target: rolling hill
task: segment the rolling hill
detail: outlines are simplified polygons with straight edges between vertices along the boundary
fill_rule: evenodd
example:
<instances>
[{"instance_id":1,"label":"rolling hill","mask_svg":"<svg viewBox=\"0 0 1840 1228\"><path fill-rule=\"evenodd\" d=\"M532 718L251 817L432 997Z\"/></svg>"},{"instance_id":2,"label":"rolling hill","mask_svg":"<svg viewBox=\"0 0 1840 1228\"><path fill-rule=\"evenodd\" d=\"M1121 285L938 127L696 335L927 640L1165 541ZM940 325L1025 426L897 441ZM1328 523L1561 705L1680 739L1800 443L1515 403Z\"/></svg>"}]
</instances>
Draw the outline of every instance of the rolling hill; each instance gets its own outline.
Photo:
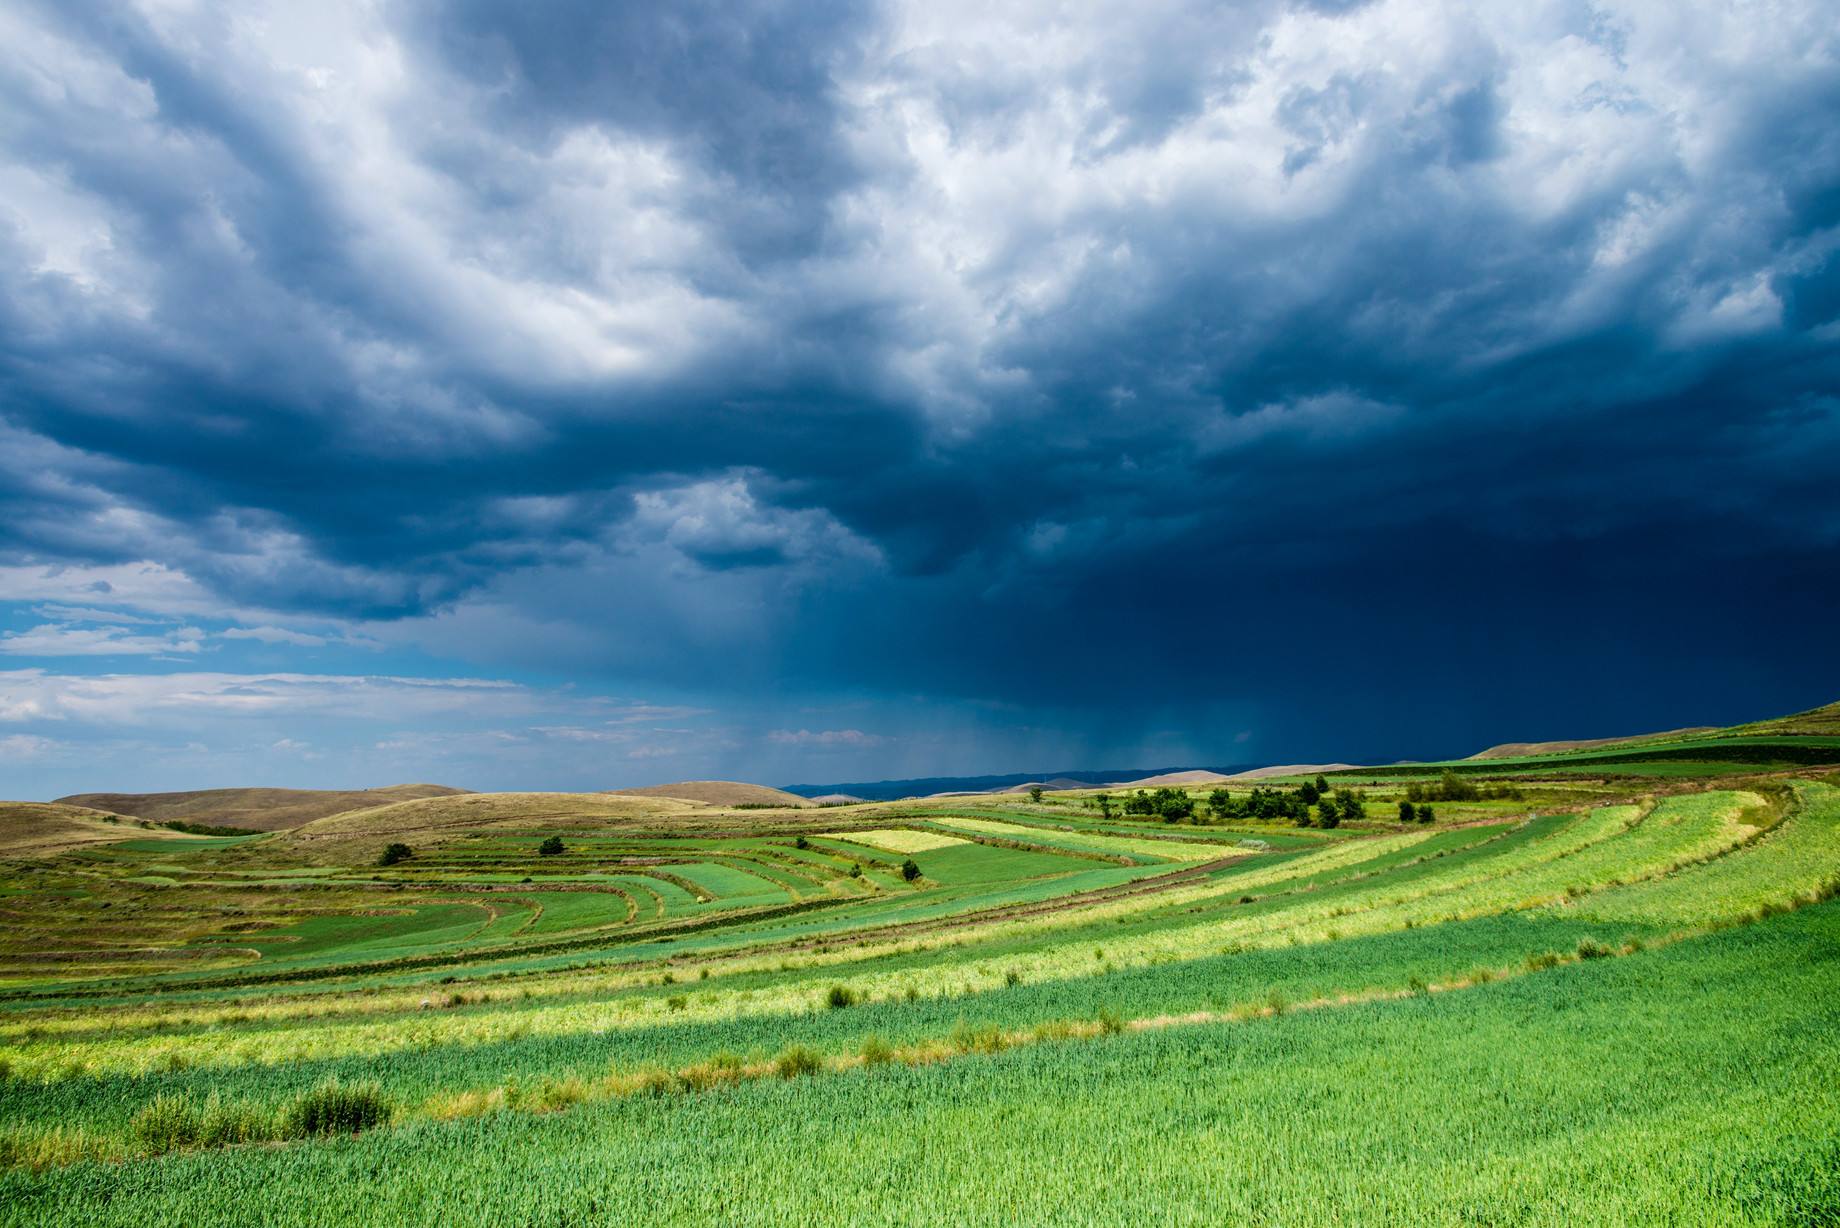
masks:
<instances>
[{"instance_id":1,"label":"rolling hill","mask_svg":"<svg viewBox=\"0 0 1840 1228\"><path fill-rule=\"evenodd\" d=\"M468 791L436 784L404 784L369 790L316 790L256 787L156 793L98 793L71 795L57 800L61 804L84 807L118 815L158 822L182 822L265 831L288 830L333 814L414 799L461 795Z\"/></svg>"},{"instance_id":2,"label":"rolling hill","mask_svg":"<svg viewBox=\"0 0 1840 1228\"><path fill-rule=\"evenodd\" d=\"M60 803L0 802L0 858L11 859L50 857L84 846L120 841L142 833L131 827L122 827L117 816L95 809Z\"/></svg>"},{"instance_id":3,"label":"rolling hill","mask_svg":"<svg viewBox=\"0 0 1840 1228\"><path fill-rule=\"evenodd\" d=\"M614 790L610 794L624 796L669 798L719 807L748 806L771 806L804 807L814 804L811 799L779 789L743 782L702 780L688 781Z\"/></svg>"}]
</instances>

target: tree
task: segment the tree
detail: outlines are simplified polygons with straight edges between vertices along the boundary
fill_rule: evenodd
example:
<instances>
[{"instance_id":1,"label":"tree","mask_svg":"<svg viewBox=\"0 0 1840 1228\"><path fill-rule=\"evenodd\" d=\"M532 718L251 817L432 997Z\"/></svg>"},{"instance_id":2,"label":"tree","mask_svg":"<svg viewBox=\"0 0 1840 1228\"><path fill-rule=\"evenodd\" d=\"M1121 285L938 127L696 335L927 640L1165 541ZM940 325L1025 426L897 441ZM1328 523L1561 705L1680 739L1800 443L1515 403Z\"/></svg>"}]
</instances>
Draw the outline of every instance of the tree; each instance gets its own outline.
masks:
<instances>
[{"instance_id":1,"label":"tree","mask_svg":"<svg viewBox=\"0 0 1840 1228\"><path fill-rule=\"evenodd\" d=\"M1113 814L1113 798L1109 792L1100 792L1095 799L1103 818L1109 820Z\"/></svg>"},{"instance_id":2,"label":"tree","mask_svg":"<svg viewBox=\"0 0 1840 1228\"><path fill-rule=\"evenodd\" d=\"M1437 800L1448 801L1473 801L1478 799L1479 791L1474 784L1461 778L1452 769L1447 769L1441 774L1436 794Z\"/></svg>"},{"instance_id":3,"label":"tree","mask_svg":"<svg viewBox=\"0 0 1840 1228\"><path fill-rule=\"evenodd\" d=\"M1169 823L1192 817L1194 810L1193 800L1184 790L1167 786L1157 788L1150 799L1153 813L1161 817L1164 822Z\"/></svg>"},{"instance_id":4,"label":"tree","mask_svg":"<svg viewBox=\"0 0 1840 1228\"><path fill-rule=\"evenodd\" d=\"M413 856L410 846L403 843L397 842L388 845L383 851L378 860L378 866L388 866L396 864Z\"/></svg>"},{"instance_id":5,"label":"tree","mask_svg":"<svg viewBox=\"0 0 1840 1228\"><path fill-rule=\"evenodd\" d=\"M1330 788L1325 776L1319 773L1314 782L1314 786L1319 796L1329 794Z\"/></svg>"},{"instance_id":6,"label":"tree","mask_svg":"<svg viewBox=\"0 0 1840 1228\"><path fill-rule=\"evenodd\" d=\"M1434 820L1435 814L1432 806L1428 804L1421 804L1417 806L1417 821L1421 823L1429 823Z\"/></svg>"},{"instance_id":7,"label":"tree","mask_svg":"<svg viewBox=\"0 0 1840 1228\"><path fill-rule=\"evenodd\" d=\"M1415 815L1415 807L1411 801L1401 800L1398 804L1398 822L1405 823L1414 821Z\"/></svg>"},{"instance_id":8,"label":"tree","mask_svg":"<svg viewBox=\"0 0 1840 1228\"><path fill-rule=\"evenodd\" d=\"M917 863L911 858L907 858L900 867L904 881L912 882L920 877L921 871Z\"/></svg>"},{"instance_id":9,"label":"tree","mask_svg":"<svg viewBox=\"0 0 1840 1228\"><path fill-rule=\"evenodd\" d=\"M1336 791L1335 797L1340 817L1345 820L1364 819L1366 815L1364 800L1362 794L1352 789L1341 789Z\"/></svg>"},{"instance_id":10,"label":"tree","mask_svg":"<svg viewBox=\"0 0 1840 1228\"><path fill-rule=\"evenodd\" d=\"M1223 787L1213 789L1208 796L1206 805L1211 816L1218 821L1224 820L1230 816L1232 811L1232 800L1230 792Z\"/></svg>"},{"instance_id":11,"label":"tree","mask_svg":"<svg viewBox=\"0 0 1840 1228\"><path fill-rule=\"evenodd\" d=\"M1334 797L1325 797L1318 803L1317 812L1317 825L1325 829L1332 829L1338 826L1344 816L1337 801Z\"/></svg>"},{"instance_id":12,"label":"tree","mask_svg":"<svg viewBox=\"0 0 1840 1228\"><path fill-rule=\"evenodd\" d=\"M1033 803L1040 803L1043 795L1043 788L1039 785L1031 785L1028 790L1029 799Z\"/></svg>"},{"instance_id":13,"label":"tree","mask_svg":"<svg viewBox=\"0 0 1840 1228\"><path fill-rule=\"evenodd\" d=\"M1133 792L1126 802L1124 808L1125 813L1129 815L1151 816L1156 813L1156 805L1150 794L1146 790L1138 789Z\"/></svg>"},{"instance_id":14,"label":"tree","mask_svg":"<svg viewBox=\"0 0 1840 1228\"><path fill-rule=\"evenodd\" d=\"M1306 781L1297 788L1297 796L1307 805L1312 805L1318 802L1323 792L1311 781Z\"/></svg>"},{"instance_id":15,"label":"tree","mask_svg":"<svg viewBox=\"0 0 1840 1228\"><path fill-rule=\"evenodd\" d=\"M552 856L561 854L565 851L563 842L559 836L552 835L543 841L538 847L538 854L544 856Z\"/></svg>"}]
</instances>

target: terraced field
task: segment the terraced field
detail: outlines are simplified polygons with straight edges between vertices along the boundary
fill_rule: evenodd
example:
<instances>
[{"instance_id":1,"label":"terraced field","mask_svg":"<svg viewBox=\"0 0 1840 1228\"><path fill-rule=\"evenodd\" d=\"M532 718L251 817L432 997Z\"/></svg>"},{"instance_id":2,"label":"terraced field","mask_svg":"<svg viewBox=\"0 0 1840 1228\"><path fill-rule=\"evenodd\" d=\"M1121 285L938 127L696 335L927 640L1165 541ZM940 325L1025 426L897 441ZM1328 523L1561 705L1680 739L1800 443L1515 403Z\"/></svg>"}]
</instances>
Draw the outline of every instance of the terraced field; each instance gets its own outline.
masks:
<instances>
[{"instance_id":1,"label":"terraced field","mask_svg":"<svg viewBox=\"0 0 1840 1228\"><path fill-rule=\"evenodd\" d=\"M1806 765L1734 776L1718 758L1700 776L1585 774L1594 752L1527 784L1522 760L1499 760L1526 800L1441 804L1436 823L1391 823L1402 786L1370 785L1367 818L1332 829L1107 819L1084 793L856 806L743 811L641 795L454 795L391 803L250 837L201 837L67 807L0 810L7 872L0 894L0 1224L812 1223L1811 1223L1840 1221L1840 880L1840 785Z\"/></svg>"}]
</instances>

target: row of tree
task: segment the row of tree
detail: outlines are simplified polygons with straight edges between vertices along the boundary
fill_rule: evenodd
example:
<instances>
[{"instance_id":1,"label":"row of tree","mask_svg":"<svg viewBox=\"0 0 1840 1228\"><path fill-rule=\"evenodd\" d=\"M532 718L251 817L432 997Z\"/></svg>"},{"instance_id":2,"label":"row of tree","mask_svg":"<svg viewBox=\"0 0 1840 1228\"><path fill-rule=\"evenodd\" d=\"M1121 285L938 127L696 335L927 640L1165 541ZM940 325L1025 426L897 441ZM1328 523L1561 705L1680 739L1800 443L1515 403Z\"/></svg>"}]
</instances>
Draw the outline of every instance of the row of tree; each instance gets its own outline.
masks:
<instances>
[{"instance_id":1,"label":"row of tree","mask_svg":"<svg viewBox=\"0 0 1840 1228\"><path fill-rule=\"evenodd\" d=\"M1365 795L1359 790L1343 788L1331 791L1325 779L1319 778L1290 790L1258 785L1241 797L1224 788L1214 788L1205 800L1205 818L1198 815L1194 798L1183 789L1165 786L1153 790L1137 789L1123 800L1122 812L1130 817L1159 818L1165 822L1224 822L1247 819L1293 822L1300 826L1336 827L1343 821L1366 818ZM1110 793L1098 793L1091 801L1108 820L1118 810L1118 801Z\"/></svg>"}]
</instances>

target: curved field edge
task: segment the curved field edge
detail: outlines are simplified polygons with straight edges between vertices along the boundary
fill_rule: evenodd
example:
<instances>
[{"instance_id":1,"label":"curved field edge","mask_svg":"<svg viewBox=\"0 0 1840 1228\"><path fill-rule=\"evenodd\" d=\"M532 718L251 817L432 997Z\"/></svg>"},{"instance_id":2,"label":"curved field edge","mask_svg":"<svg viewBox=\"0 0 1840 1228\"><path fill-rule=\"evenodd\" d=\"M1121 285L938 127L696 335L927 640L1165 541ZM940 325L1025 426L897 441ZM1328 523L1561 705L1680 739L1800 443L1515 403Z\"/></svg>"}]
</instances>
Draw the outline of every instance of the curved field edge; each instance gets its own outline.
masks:
<instances>
[{"instance_id":1,"label":"curved field edge","mask_svg":"<svg viewBox=\"0 0 1840 1228\"><path fill-rule=\"evenodd\" d=\"M1388 838L1322 851L1264 870L1077 914L1075 921L1011 922L1001 942L958 940L814 955L806 967L748 959L683 987L651 970L602 979L582 1000L552 1005L513 986L440 1003L466 1008L427 1013L428 995L393 1002L407 1017L262 1019L232 1009L182 1032L184 1015L159 1014L140 1021L159 1034L135 1035L136 1018L119 1016L102 1036L85 1037L69 1020L8 1027L15 1073L41 1079L111 1071L144 1074L162 1069L335 1059L352 1053L378 1056L444 1045L479 1046L527 1037L550 1040L671 1024L707 1024L751 1017L767 1028L790 1015L824 1009L827 989L842 983L855 1001L958 1000L1020 982L1071 985L1129 969L1164 967L1218 953L1331 942L1533 906L1572 907L1579 882L1598 888L1668 871L1682 853L1716 849L1754 829L1730 821L1747 810L1738 794L1665 800L1655 813L1616 807L1497 833L1462 847L1410 857L1425 841ZM1828 810L1791 821L1818 829ZM1742 856L1769 855L1776 846L1766 841ZM1247 885L1271 892L1245 903ZM1736 918L1704 911L1702 924ZM1820 883L1813 878L1790 889L1804 892ZM1769 870L1788 884L1798 881L1784 870Z\"/></svg>"},{"instance_id":2,"label":"curved field edge","mask_svg":"<svg viewBox=\"0 0 1840 1228\"><path fill-rule=\"evenodd\" d=\"M216 1027L185 1037L36 1042L42 1087L13 1082L3 1122L60 1119L107 1102L118 1130L128 1113L154 1095L202 1097L219 1091L273 1101L323 1078L383 1078L399 1090L422 1096L493 1094L479 1079L495 1072L515 1089L518 1078L577 1080L630 1071L663 1053L689 1064L728 1051L765 1062L771 1044L790 1036L836 1055L873 1037L923 1048L951 1045L963 1027L1004 1030L1077 1026L1111 1015L1126 1018L1262 1010L1274 1003L1407 991L1414 985L1474 983L1566 962L1576 953L1601 953L1667 937L1653 926L1587 924L1560 911L1548 919L1535 914L1389 931L1298 946L1234 947L1231 955L1114 968L1100 947L1090 951L1092 973L1072 980L1023 978L1014 959L1003 962L1001 990L965 983L923 996L892 994L844 1013L828 1010L819 989L799 1004L800 1014L686 1015L687 994L660 992L649 1000L663 1015L624 1019L610 1031L606 1015L556 1028L534 1012L470 1010L346 1027L313 1020L307 1033L318 1045L290 1048L281 1033L246 1030L247 1040L228 1043ZM1815 787L1773 837L1678 873L1722 872L1745 857L1766 868L1832 830L1840 791ZM1612 831L1627 834L1657 820L1653 812L1601 811L1547 833L1563 853L1591 850ZM1670 826L1694 833L1690 819L1724 822L1749 810L1736 795L1715 795L1674 804L1679 816ZM202 1051L215 1048L220 1059L251 1045L267 1060L286 1060L279 1069L226 1067L219 1059L188 1073ZM1557 858L1535 859L1498 836L1473 831L1470 852L1545 866ZM1801 885L1778 865L1773 875L1805 904L1833 886L1831 855L1823 879L1810 868ZM1446 859L1397 862L1396 872L1413 873ZM1741 920L1734 914L1704 916L1704 925ZM869 997L846 987L851 1003ZM1647 887L1670 890L1669 879ZM395 1044L379 1043L395 1029Z\"/></svg>"}]
</instances>

